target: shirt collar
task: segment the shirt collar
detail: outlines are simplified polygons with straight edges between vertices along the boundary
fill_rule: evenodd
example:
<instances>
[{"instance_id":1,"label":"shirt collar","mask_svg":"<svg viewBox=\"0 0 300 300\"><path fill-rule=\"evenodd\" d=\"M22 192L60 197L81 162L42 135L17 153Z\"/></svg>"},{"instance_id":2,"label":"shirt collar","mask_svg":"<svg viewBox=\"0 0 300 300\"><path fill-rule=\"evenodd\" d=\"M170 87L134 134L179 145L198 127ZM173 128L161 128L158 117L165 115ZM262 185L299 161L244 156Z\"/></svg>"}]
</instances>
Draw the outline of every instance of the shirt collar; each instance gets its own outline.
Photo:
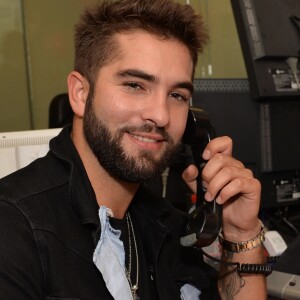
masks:
<instances>
[{"instance_id":1,"label":"shirt collar","mask_svg":"<svg viewBox=\"0 0 300 300\"><path fill-rule=\"evenodd\" d=\"M72 125L68 125L63 129L59 135L50 141L50 153L53 155L63 163L68 173L70 184L69 191L72 204L81 221L82 224L91 225L97 227L99 226L98 209L99 209L94 191L88 177L85 169L79 155L71 138Z\"/></svg>"}]
</instances>

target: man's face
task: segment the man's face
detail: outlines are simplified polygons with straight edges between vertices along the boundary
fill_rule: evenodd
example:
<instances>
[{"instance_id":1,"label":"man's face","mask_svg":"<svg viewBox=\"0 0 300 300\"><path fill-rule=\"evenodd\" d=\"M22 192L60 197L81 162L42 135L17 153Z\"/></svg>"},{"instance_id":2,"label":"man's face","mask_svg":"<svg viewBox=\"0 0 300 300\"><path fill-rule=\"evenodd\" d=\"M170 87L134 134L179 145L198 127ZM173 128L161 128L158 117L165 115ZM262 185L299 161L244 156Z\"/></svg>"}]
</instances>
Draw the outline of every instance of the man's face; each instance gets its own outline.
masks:
<instances>
[{"instance_id":1,"label":"man's face","mask_svg":"<svg viewBox=\"0 0 300 300\"><path fill-rule=\"evenodd\" d=\"M180 147L180 141L185 127L192 86L191 82L193 66L191 57L187 48L175 40L164 40L143 31L115 35L120 52L114 60L101 68L95 84L94 95L87 100L84 119L84 132L87 142L102 166L112 177L130 182L141 182L149 179L161 173L168 165Z\"/></svg>"}]
</instances>

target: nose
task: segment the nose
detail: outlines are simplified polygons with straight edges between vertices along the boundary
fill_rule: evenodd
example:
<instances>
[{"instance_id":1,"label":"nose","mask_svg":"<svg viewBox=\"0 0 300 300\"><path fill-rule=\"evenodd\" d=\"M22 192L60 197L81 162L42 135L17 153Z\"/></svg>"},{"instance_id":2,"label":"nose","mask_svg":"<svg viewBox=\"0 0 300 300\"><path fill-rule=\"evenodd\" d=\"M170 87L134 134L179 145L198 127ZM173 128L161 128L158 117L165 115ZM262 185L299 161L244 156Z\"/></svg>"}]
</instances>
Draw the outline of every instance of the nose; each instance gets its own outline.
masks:
<instances>
[{"instance_id":1,"label":"nose","mask_svg":"<svg viewBox=\"0 0 300 300\"><path fill-rule=\"evenodd\" d=\"M143 120L146 121L153 123L158 127L164 127L169 124L170 118L170 108L168 104L168 101L166 96L156 96L150 101L148 101L147 106L143 108Z\"/></svg>"}]
</instances>

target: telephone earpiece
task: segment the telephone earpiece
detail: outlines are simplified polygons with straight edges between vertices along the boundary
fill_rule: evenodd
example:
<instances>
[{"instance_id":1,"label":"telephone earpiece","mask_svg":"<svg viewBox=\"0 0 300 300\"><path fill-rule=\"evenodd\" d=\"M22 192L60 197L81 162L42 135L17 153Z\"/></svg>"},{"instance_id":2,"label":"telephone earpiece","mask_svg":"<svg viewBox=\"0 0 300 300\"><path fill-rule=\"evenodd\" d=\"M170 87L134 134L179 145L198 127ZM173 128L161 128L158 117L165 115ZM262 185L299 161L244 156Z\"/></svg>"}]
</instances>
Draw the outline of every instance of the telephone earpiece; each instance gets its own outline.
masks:
<instances>
[{"instance_id":1,"label":"telephone earpiece","mask_svg":"<svg viewBox=\"0 0 300 300\"><path fill-rule=\"evenodd\" d=\"M201 172L206 163L202 158L202 154L206 146L209 142L211 138L215 136L214 129L210 122L206 113L202 109L190 108L190 109L185 132L182 141L190 147L194 161L194 164L198 167L199 173L197 180L197 197L196 208L188 217L188 221L185 228L185 232L180 241L183 246L196 246L201 248L208 246L214 242L221 228L222 222L222 206L216 203L216 201L209 202L205 201L204 196L205 192L202 187L201 178Z\"/></svg>"},{"instance_id":2,"label":"telephone earpiece","mask_svg":"<svg viewBox=\"0 0 300 300\"><path fill-rule=\"evenodd\" d=\"M204 200L201 205L196 208L188 217L188 221L186 225L185 231L185 235L181 237L180 242L183 246L196 246L200 248L206 247L213 243L217 237L221 227L222 223L222 207L214 200L211 202L207 202Z\"/></svg>"}]
</instances>

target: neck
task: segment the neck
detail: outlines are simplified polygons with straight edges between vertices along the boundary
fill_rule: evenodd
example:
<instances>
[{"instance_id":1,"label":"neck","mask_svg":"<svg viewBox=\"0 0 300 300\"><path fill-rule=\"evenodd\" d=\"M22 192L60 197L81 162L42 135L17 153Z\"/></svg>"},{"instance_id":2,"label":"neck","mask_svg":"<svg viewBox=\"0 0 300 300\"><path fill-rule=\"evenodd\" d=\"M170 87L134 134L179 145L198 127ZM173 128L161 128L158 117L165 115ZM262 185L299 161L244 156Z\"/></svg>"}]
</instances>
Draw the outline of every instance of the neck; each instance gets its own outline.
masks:
<instances>
[{"instance_id":1,"label":"neck","mask_svg":"<svg viewBox=\"0 0 300 300\"><path fill-rule=\"evenodd\" d=\"M104 205L112 210L114 217L119 218L123 218L139 186L138 184L132 184L125 182L119 181L112 178L104 171L104 176L98 174L90 178L91 183L96 194L97 201L99 206Z\"/></svg>"},{"instance_id":2,"label":"neck","mask_svg":"<svg viewBox=\"0 0 300 300\"><path fill-rule=\"evenodd\" d=\"M97 159L84 138L84 136L81 128L73 127L72 139L82 161L92 186L96 195L97 202L99 206L105 206L111 209L115 218L123 218L139 186L139 184L127 182L115 179L108 174L106 170L100 165Z\"/></svg>"}]
</instances>

